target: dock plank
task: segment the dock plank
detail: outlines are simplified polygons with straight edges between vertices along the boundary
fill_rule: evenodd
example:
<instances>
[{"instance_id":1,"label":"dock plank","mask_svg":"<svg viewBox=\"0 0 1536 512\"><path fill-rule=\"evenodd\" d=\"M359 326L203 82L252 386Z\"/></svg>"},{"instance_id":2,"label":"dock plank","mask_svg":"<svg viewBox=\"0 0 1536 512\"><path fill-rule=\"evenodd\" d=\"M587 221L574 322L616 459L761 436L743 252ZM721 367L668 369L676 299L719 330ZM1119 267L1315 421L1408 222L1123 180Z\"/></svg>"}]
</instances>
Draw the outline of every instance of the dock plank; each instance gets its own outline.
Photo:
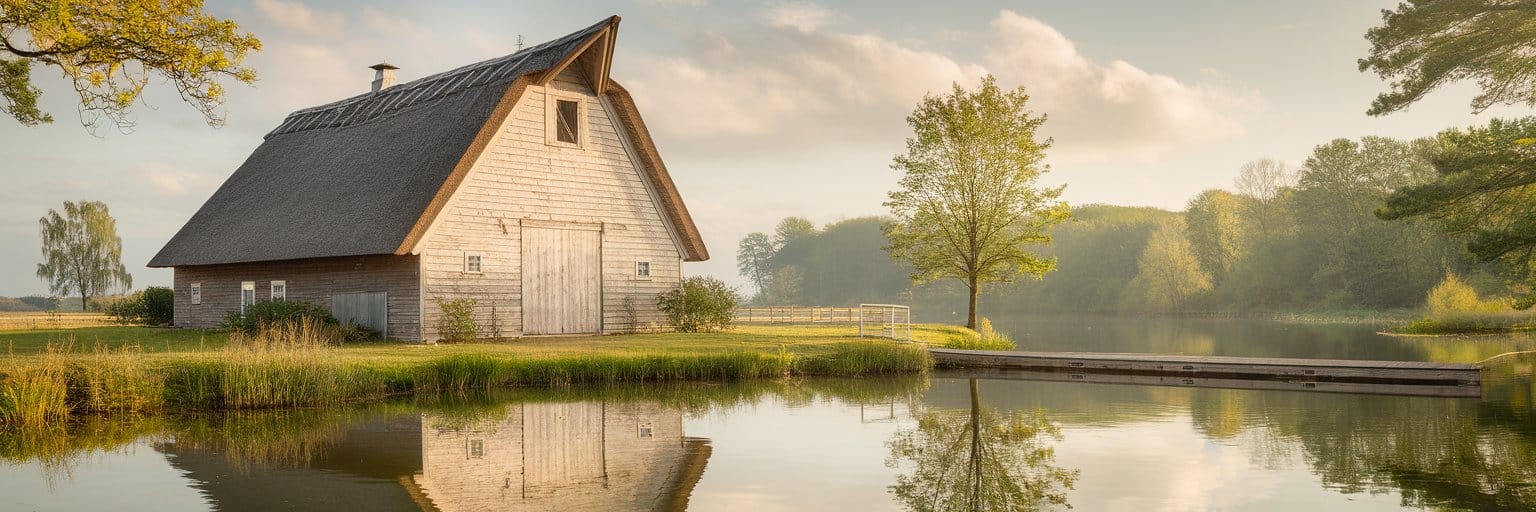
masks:
<instances>
[{"instance_id":1,"label":"dock plank","mask_svg":"<svg viewBox=\"0 0 1536 512\"><path fill-rule=\"evenodd\" d=\"M1481 367L1474 364L1412 361L1389 361L1185 355L1114 353L977 351L935 348L929 350L941 368L1005 368L1092 373L1200 376L1212 378L1267 379L1325 382L1411 383L1447 385L1480 385Z\"/></svg>"}]
</instances>

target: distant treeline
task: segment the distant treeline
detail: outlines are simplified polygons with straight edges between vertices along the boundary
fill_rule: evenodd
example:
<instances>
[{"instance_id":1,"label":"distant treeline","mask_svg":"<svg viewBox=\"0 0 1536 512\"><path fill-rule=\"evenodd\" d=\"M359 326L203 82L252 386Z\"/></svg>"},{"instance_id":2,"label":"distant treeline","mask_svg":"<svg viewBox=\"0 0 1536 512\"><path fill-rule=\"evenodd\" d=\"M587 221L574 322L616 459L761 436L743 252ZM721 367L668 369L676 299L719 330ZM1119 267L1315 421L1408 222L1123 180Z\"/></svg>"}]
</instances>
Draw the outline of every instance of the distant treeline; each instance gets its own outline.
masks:
<instances>
[{"instance_id":1,"label":"distant treeline","mask_svg":"<svg viewBox=\"0 0 1536 512\"><path fill-rule=\"evenodd\" d=\"M1338 139L1318 147L1295 172L1270 159L1243 165L1232 190L1211 189L1194 196L1183 213L1145 207L1090 205L1074 208L1073 220L1053 229L1053 244L1039 248L1043 254L1056 257L1058 267L1041 280L1009 283L989 289L982 302L985 313L1064 312L1259 312L1405 308L1422 306L1427 291L1449 273L1460 275L1486 295L1507 294L1495 264L1479 263L1434 220L1382 221L1373 214L1391 190L1431 180L1436 173L1425 159L1431 142L1369 137L1358 140ZM802 218L786 218L772 236L758 232L743 239L738 260L743 274L756 284L755 303L840 305L874 301L909 302L931 310L964 309L964 294L953 282L912 287L907 271L885 253L880 217L864 217L833 223L819 230Z\"/></svg>"},{"instance_id":2,"label":"distant treeline","mask_svg":"<svg viewBox=\"0 0 1536 512\"><path fill-rule=\"evenodd\" d=\"M0 312L27 312L57 310L59 307L59 300L55 298L36 296L27 296L25 297L0 297Z\"/></svg>"}]
</instances>

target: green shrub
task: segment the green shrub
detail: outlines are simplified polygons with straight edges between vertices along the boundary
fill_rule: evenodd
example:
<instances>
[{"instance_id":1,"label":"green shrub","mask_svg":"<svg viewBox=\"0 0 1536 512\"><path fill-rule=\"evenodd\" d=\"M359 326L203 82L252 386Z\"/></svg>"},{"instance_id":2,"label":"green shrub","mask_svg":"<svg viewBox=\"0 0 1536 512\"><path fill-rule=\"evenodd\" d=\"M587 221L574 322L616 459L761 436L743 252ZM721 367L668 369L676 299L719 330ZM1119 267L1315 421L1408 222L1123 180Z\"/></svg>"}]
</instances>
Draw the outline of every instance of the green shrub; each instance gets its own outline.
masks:
<instances>
[{"instance_id":1,"label":"green shrub","mask_svg":"<svg viewBox=\"0 0 1536 512\"><path fill-rule=\"evenodd\" d=\"M237 311L230 312L221 325L222 328L241 332L251 335L257 334L264 329L282 324L294 324L304 321L312 321L320 324L334 326L340 323L325 309L312 303L301 301L268 300L257 302L245 308L244 315Z\"/></svg>"},{"instance_id":2,"label":"green shrub","mask_svg":"<svg viewBox=\"0 0 1536 512\"><path fill-rule=\"evenodd\" d=\"M658 307L666 314L669 325L678 332L713 332L729 329L740 299L735 291L718 279L710 277L693 277L685 279L677 288L659 294L657 301Z\"/></svg>"},{"instance_id":3,"label":"green shrub","mask_svg":"<svg viewBox=\"0 0 1536 512\"><path fill-rule=\"evenodd\" d=\"M479 328L475 315L475 308L478 303L477 299L463 298L448 300L439 298L434 299L440 310L440 315L437 322L438 333L442 342L460 342L473 341L478 338Z\"/></svg>"},{"instance_id":4,"label":"green shrub","mask_svg":"<svg viewBox=\"0 0 1536 512\"><path fill-rule=\"evenodd\" d=\"M1438 316L1453 313L1476 311L1480 308L1481 302L1474 288L1460 280L1455 274L1448 273L1445 278L1428 293L1427 304L1430 314Z\"/></svg>"},{"instance_id":5,"label":"green shrub","mask_svg":"<svg viewBox=\"0 0 1536 512\"><path fill-rule=\"evenodd\" d=\"M174 319L174 292L168 287L151 287L104 304L104 309L107 314L114 317L117 322L124 324L138 324L155 326L172 324Z\"/></svg>"}]
</instances>

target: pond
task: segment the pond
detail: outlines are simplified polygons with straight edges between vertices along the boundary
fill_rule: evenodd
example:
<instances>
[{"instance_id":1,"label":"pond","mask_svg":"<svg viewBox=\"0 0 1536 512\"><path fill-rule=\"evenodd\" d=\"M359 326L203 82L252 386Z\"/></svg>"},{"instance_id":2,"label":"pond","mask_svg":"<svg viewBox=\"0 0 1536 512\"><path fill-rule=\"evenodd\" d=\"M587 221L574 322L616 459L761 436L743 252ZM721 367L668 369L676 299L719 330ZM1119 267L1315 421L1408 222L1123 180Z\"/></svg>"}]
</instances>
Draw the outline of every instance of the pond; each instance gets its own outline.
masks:
<instances>
[{"instance_id":1,"label":"pond","mask_svg":"<svg viewBox=\"0 0 1536 512\"><path fill-rule=\"evenodd\" d=\"M540 390L507 390L475 396L417 396L349 408L85 421L50 431L0 435L0 510L208 510L1031 510L1021 504L1082 510L1536 510L1536 356L1503 357L1486 374L1482 398L1446 398L969 378L956 373L871 379L800 379L746 383L691 383ZM1141 337L1168 351L1294 356L1310 342L1326 357L1348 357L1358 349L1331 348L1321 341L1295 341L1262 325L1211 327L1200 322L1172 329L1148 324L1136 333L1131 321L1076 338L1104 350L1125 350L1108 331ZM1420 340L1373 340L1373 331L1350 329L1327 338L1354 345L1356 335L1379 343L1372 357L1403 359L1467 358L1532 343L1527 336L1447 340L1437 346ZM1026 344L1048 345L1040 323L1010 323ZM1241 339L1265 339L1244 349L1223 348Z\"/></svg>"}]
</instances>

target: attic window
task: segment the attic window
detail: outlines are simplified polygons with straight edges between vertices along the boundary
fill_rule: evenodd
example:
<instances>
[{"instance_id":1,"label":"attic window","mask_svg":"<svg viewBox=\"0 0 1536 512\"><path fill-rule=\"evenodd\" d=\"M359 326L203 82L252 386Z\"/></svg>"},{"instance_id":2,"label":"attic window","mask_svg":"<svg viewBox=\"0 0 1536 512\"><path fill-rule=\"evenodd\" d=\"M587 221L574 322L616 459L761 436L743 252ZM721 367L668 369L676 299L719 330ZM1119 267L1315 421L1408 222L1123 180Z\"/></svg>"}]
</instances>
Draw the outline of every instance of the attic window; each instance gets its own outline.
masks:
<instances>
[{"instance_id":1,"label":"attic window","mask_svg":"<svg viewBox=\"0 0 1536 512\"><path fill-rule=\"evenodd\" d=\"M546 121L547 143L551 145L573 147L579 148L583 146L585 137L586 124L583 113L585 112L585 99L581 96L560 91L549 88L547 108L548 115Z\"/></svg>"},{"instance_id":2,"label":"attic window","mask_svg":"<svg viewBox=\"0 0 1536 512\"><path fill-rule=\"evenodd\" d=\"M556 100L557 110L557 141L574 144L579 144L578 129L579 123L578 119L579 103L571 100Z\"/></svg>"}]
</instances>

